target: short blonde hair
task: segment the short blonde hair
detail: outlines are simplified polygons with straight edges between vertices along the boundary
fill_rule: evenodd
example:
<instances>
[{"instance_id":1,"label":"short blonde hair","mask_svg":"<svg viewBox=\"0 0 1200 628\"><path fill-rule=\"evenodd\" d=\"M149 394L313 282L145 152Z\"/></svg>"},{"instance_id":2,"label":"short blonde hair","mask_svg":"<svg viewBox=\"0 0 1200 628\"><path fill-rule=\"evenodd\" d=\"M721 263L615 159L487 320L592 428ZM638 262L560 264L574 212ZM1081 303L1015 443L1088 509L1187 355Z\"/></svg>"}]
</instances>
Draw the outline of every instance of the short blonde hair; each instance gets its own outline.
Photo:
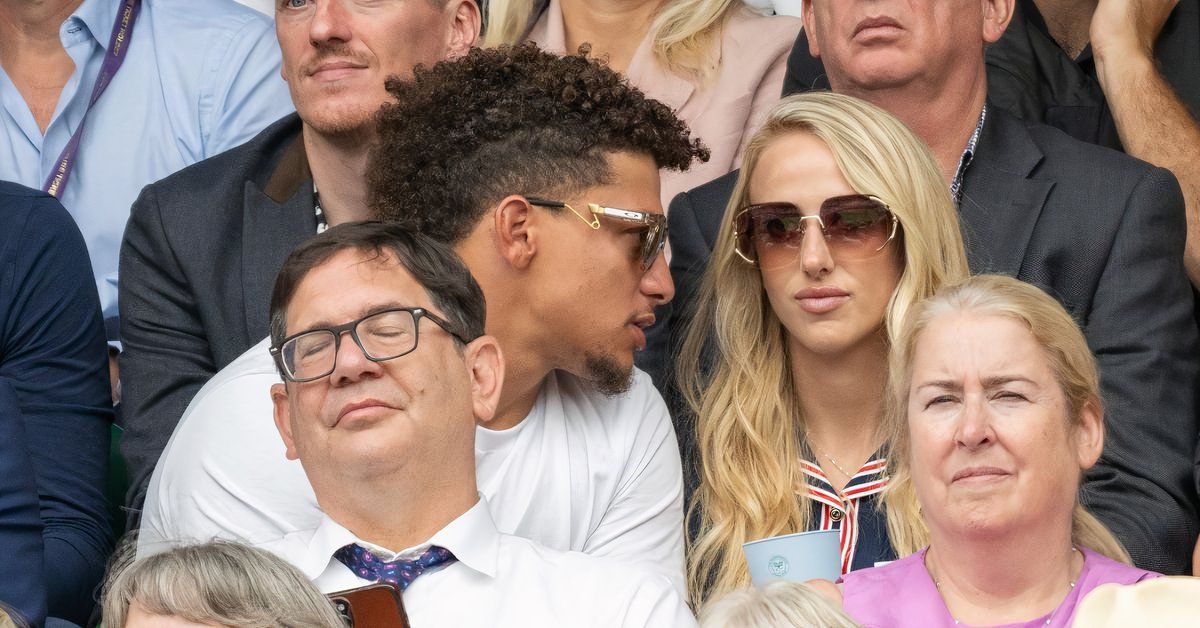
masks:
<instances>
[{"instance_id":1,"label":"short blonde hair","mask_svg":"<svg viewBox=\"0 0 1200 628\"><path fill-rule=\"evenodd\" d=\"M857 624L845 613L813 588L797 582L779 581L769 584L761 589L747 588L733 591L708 604L700 614L700 628L786 628L796 626L819 626L823 628L859 628Z\"/></svg>"},{"instance_id":2,"label":"short blonde hair","mask_svg":"<svg viewBox=\"0 0 1200 628\"><path fill-rule=\"evenodd\" d=\"M269 552L233 542L215 541L178 548L134 561L131 545L121 551L106 582L103 603L103 619L106 626L120 627L125 624L131 604L136 604L148 613L164 616L176 616L192 622L254 628L344 628L345 624L330 602L294 567Z\"/></svg>"},{"instance_id":3,"label":"short blonde hair","mask_svg":"<svg viewBox=\"0 0 1200 628\"><path fill-rule=\"evenodd\" d=\"M893 447L889 462L891 480L883 495L890 536L899 555L910 554L929 544L928 530L922 525L909 462L910 448L907 421L907 411L917 344L922 333L936 320L944 315L958 312L1007 318L1018 322L1027 329L1040 347L1065 398L1069 423L1073 428L1081 424L1083 409L1090 407L1103 419L1098 366L1080 328L1059 302L1037 287L1013 278L999 275L980 275L943 288L913 308L892 348L890 358L887 427ZM1127 564L1131 564L1130 557L1115 536L1077 501L1073 514L1072 542Z\"/></svg>"}]
</instances>

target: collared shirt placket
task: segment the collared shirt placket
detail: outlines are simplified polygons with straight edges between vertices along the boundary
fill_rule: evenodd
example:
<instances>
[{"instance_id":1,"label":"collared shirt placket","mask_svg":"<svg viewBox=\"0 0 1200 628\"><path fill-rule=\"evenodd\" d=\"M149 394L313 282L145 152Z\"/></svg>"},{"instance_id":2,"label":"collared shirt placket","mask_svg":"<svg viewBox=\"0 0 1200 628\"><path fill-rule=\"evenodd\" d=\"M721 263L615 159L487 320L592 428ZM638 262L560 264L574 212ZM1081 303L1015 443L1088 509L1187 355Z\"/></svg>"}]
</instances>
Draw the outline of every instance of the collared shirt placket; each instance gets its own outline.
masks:
<instances>
[{"instance_id":1,"label":"collared shirt placket","mask_svg":"<svg viewBox=\"0 0 1200 628\"><path fill-rule=\"evenodd\" d=\"M841 571L844 575L850 571L858 548L860 500L880 492L887 486L886 459L879 456L868 461L858 470L839 496L820 466L813 462L801 459L801 467L808 479L808 495L818 506L815 530L838 530L841 555Z\"/></svg>"},{"instance_id":2,"label":"collared shirt placket","mask_svg":"<svg viewBox=\"0 0 1200 628\"><path fill-rule=\"evenodd\" d=\"M987 115L987 107L985 103L976 126L959 160L955 175L950 186L950 191L956 206L961 204L962 198L962 185L965 174L973 159L978 141L982 131Z\"/></svg>"}]
</instances>

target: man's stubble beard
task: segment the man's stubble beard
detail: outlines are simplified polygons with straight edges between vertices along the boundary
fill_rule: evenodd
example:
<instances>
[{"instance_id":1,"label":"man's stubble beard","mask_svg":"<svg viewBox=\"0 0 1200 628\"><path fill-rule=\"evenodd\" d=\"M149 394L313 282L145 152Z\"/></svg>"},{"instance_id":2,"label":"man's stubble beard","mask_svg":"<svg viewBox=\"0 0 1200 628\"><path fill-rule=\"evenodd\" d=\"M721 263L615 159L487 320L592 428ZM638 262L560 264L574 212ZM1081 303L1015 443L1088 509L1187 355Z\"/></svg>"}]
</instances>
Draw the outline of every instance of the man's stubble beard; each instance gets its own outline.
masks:
<instances>
[{"instance_id":1,"label":"man's stubble beard","mask_svg":"<svg viewBox=\"0 0 1200 628\"><path fill-rule=\"evenodd\" d=\"M585 357L585 379L595 390L606 396L615 396L629 391L633 383L633 366L625 367L618 363L616 359L611 356L597 352L586 352Z\"/></svg>"}]
</instances>

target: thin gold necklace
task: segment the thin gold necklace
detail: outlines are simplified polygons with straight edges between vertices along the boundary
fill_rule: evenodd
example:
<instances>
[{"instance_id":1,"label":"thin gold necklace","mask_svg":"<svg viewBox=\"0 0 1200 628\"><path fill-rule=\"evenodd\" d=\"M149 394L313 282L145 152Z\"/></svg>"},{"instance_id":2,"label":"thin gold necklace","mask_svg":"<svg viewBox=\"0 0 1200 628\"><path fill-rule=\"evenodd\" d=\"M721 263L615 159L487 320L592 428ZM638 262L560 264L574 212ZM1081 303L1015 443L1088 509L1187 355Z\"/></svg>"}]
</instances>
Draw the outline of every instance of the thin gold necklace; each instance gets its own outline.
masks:
<instances>
[{"instance_id":1,"label":"thin gold necklace","mask_svg":"<svg viewBox=\"0 0 1200 628\"><path fill-rule=\"evenodd\" d=\"M1069 588L1066 595L1049 615L1043 624L1047 626L1051 625L1053 619L1068 597L1077 584L1077 578L1071 580L1069 584ZM939 595L942 599L943 603L950 615L948 604L940 588L940 578L934 578L934 583ZM951 614L951 618L956 626L962 623ZM1072 546L1072 556L1080 551L1076 547ZM925 570L929 571L928 563Z\"/></svg>"},{"instance_id":2,"label":"thin gold necklace","mask_svg":"<svg viewBox=\"0 0 1200 628\"><path fill-rule=\"evenodd\" d=\"M831 462L837 470L841 472L848 480L853 479L854 476L843 468L832 456L816 445L815 441L811 437L810 433L806 431L806 439L808 443L818 455L823 456Z\"/></svg>"}]
</instances>

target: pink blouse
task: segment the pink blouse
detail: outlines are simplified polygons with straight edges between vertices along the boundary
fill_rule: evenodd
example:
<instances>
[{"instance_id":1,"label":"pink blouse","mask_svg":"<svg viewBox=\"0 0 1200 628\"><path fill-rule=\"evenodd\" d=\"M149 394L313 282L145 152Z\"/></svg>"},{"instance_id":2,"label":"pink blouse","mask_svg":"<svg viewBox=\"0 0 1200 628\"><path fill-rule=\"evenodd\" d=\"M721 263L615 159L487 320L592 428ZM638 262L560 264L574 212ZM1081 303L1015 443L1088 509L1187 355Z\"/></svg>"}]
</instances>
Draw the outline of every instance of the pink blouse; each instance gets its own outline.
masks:
<instances>
[{"instance_id":1,"label":"pink blouse","mask_svg":"<svg viewBox=\"0 0 1200 628\"><path fill-rule=\"evenodd\" d=\"M917 553L884 566L851 572L842 578L844 610L865 628L901 628L908 627L935 628L955 626L954 621L924 564L925 549ZM1156 573L1121 564L1085 548L1082 551L1084 563L1076 584L1057 609L1050 614L1024 622L1003 625L995 628L1041 628L1046 626L1066 628L1070 626L1078 603L1093 589L1107 583L1130 584L1161 576Z\"/></svg>"}]
</instances>

